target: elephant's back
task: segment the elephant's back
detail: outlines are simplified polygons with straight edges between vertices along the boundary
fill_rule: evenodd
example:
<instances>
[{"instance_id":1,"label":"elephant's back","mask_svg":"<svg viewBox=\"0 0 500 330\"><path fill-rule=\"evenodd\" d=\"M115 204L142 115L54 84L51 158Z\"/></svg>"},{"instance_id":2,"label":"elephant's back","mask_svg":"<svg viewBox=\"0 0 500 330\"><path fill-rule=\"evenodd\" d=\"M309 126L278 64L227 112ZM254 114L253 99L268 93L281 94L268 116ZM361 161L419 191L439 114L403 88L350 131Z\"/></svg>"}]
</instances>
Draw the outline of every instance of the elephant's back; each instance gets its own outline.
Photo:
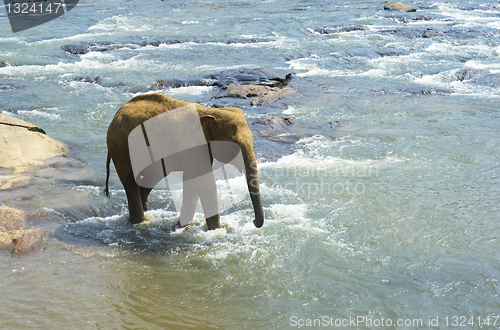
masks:
<instances>
[{"instance_id":1,"label":"elephant's back","mask_svg":"<svg viewBox=\"0 0 500 330\"><path fill-rule=\"evenodd\" d=\"M155 93L153 94L144 94L135 97L123 105L116 113L108 129L108 142L116 137L127 138L129 134L133 129L147 120L167 111L189 104L183 101L177 100L162 94Z\"/></svg>"}]
</instances>

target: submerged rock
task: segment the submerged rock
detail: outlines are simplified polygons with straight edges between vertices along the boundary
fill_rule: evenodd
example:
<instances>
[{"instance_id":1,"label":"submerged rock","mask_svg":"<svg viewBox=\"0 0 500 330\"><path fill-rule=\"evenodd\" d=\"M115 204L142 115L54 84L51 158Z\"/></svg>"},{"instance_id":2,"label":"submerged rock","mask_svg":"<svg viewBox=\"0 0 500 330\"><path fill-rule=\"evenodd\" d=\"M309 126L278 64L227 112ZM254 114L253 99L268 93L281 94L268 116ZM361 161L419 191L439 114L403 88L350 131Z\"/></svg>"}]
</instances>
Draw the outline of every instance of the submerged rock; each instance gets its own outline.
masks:
<instances>
[{"instance_id":1,"label":"submerged rock","mask_svg":"<svg viewBox=\"0 0 500 330\"><path fill-rule=\"evenodd\" d=\"M87 77L83 79L83 81L89 83L94 84L101 85L102 78L101 76L97 76L95 77Z\"/></svg>"},{"instance_id":2,"label":"submerged rock","mask_svg":"<svg viewBox=\"0 0 500 330\"><path fill-rule=\"evenodd\" d=\"M229 97L233 97L245 99L249 97L254 97L263 95L267 93L272 87L251 84L249 85L240 85L233 83L225 87L226 92L216 96L215 98Z\"/></svg>"},{"instance_id":3,"label":"submerged rock","mask_svg":"<svg viewBox=\"0 0 500 330\"><path fill-rule=\"evenodd\" d=\"M263 118L259 118L253 125L258 124L271 127L275 129L281 128L292 125L297 125L298 122L295 117L291 116L285 116L283 117L275 116L273 117Z\"/></svg>"},{"instance_id":4,"label":"submerged rock","mask_svg":"<svg viewBox=\"0 0 500 330\"><path fill-rule=\"evenodd\" d=\"M21 230L17 230L5 232L0 232L0 249L8 251L14 255L18 255L30 252L38 252L43 250L44 246L44 239L45 231L41 230L31 229L25 229Z\"/></svg>"},{"instance_id":5,"label":"submerged rock","mask_svg":"<svg viewBox=\"0 0 500 330\"><path fill-rule=\"evenodd\" d=\"M490 74L489 71L485 70L479 69L466 68L466 69L459 70L456 75L456 80L460 81L469 80L475 80L480 79L489 74Z\"/></svg>"},{"instance_id":6,"label":"submerged rock","mask_svg":"<svg viewBox=\"0 0 500 330\"><path fill-rule=\"evenodd\" d=\"M140 89L134 92L137 93L143 93L147 92L154 91L164 90L172 88L178 88L184 86L190 86L189 83L186 83L179 80L173 80L169 81L165 80L159 80L145 88Z\"/></svg>"},{"instance_id":7,"label":"submerged rock","mask_svg":"<svg viewBox=\"0 0 500 330\"><path fill-rule=\"evenodd\" d=\"M68 45L62 46L62 49L67 52L73 54L85 54L89 52L90 50L90 44L88 43L80 43L78 44Z\"/></svg>"},{"instance_id":8,"label":"submerged rock","mask_svg":"<svg viewBox=\"0 0 500 330\"><path fill-rule=\"evenodd\" d=\"M95 77L83 77L75 78L74 81L77 81L89 83L99 85L101 85L102 79L102 77L101 76L97 76Z\"/></svg>"},{"instance_id":9,"label":"submerged rock","mask_svg":"<svg viewBox=\"0 0 500 330\"><path fill-rule=\"evenodd\" d=\"M432 21L436 20L443 21L451 21L451 19L444 16L434 16L436 15L430 16L426 15L412 16L407 14L405 15L398 15L388 16L387 18L395 21L401 23L406 23L422 21Z\"/></svg>"},{"instance_id":10,"label":"submerged rock","mask_svg":"<svg viewBox=\"0 0 500 330\"><path fill-rule=\"evenodd\" d=\"M192 86L214 86L225 90L230 84L243 85L253 85L275 87L285 86L291 78L291 74L289 74L276 70L262 68L254 69L241 68L243 69L226 70L204 76L203 77L189 80L159 80L147 87L133 92L135 93L162 90L173 88Z\"/></svg>"},{"instance_id":11,"label":"submerged rock","mask_svg":"<svg viewBox=\"0 0 500 330\"><path fill-rule=\"evenodd\" d=\"M409 38L429 38L437 36L448 37L462 39L482 37L491 37L500 35L500 31L499 30L486 27L462 28L457 28L455 27L448 30L439 31L429 28L404 28L388 29L380 30L376 33L388 34L392 34Z\"/></svg>"},{"instance_id":12,"label":"submerged rock","mask_svg":"<svg viewBox=\"0 0 500 330\"><path fill-rule=\"evenodd\" d=\"M85 54L93 51L102 52L125 48L137 49L138 48L149 46L157 47L164 44L169 45L183 43L186 41L175 39L170 39L163 37L144 38L142 37L129 37L124 41L112 41L90 42L83 42L72 44L62 46L62 49L70 54L79 55ZM270 38L239 38L237 39L232 39L220 41L209 40L200 42L202 43L221 42L228 44L238 44L261 43L276 41Z\"/></svg>"},{"instance_id":13,"label":"submerged rock","mask_svg":"<svg viewBox=\"0 0 500 330\"><path fill-rule=\"evenodd\" d=\"M441 95L446 95L450 94L450 92L445 90L434 89L430 89L425 87L405 87L407 88L397 89L385 89L378 92L385 93L401 93L411 95L422 95L426 96Z\"/></svg>"},{"instance_id":14,"label":"submerged rock","mask_svg":"<svg viewBox=\"0 0 500 330\"><path fill-rule=\"evenodd\" d=\"M302 122L291 116L274 116L247 120L254 137L254 150L257 157L261 159L272 160L282 157L288 154L292 153L295 143L304 137L313 135L308 124Z\"/></svg>"},{"instance_id":15,"label":"submerged rock","mask_svg":"<svg viewBox=\"0 0 500 330\"><path fill-rule=\"evenodd\" d=\"M24 229L26 227L25 216L25 212L21 210L13 208L6 206L0 206L0 232L4 232L8 231Z\"/></svg>"},{"instance_id":16,"label":"submerged rock","mask_svg":"<svg viewBox=\"0 0 500 330\"><path fill-rule=\"evenodd\" d=\"M239 38L237 39L227 40L226 43L229 44L239 44L258 43L264 43L276 41L274 39L266 38L253 38L247 39Z\"/></svg>"},{"instance_id":17,"label":"submerged rock","mask_svg":"<svg viewBox=\"0 0 500 330\"><path fill-rule=\"evenodd\" d=\"M0 168L14 168L24 166L29 166L42 164L44 160L65 154L69 150L67 145L46 135L44 130L30 123L4 114L0 114L0 145L3 145L0 155Z\"/></svg>"},{"instance_id":18,"label":"submerged rock","mask_svg":"<svg viewBox=\"0 0 500 330\"><path fill-rule=\"evenodd\" d=\"M291 78L291 74L278 70L260 68L256 69L240 68L242 69L227 70L207 75L200 78L188 80L160 80L147 87L135 91L134 93L139 93L191 86L205 86L216 87L220 90L219 94L215 95L213 99L228 98L232 98L245 99L253 97L260 97L252 101L251 105L260 105L274 102L285 96L297 93L294 89L284 88ZM219 105L212 104L213 108Z\"/></svg>"},{"instance_id":19,"label":"submerged rock","mask_svg":"<svg viewBox=\"0 0 500 330\"><path fill-rule=\"evenodd\" d=\"M484 3L474 6L475 5L470 5L460 8L461 10L468 11L478 10L491 11L500 11L500 5L496 3Z\"/></svg>"},{"instance_id":20,"label":"submerged rock","mask_svg":"<svg viewBox=\"0 0 500 330\"><path fill-rule=\"evenodd\" d=\"M0 61L0 68L3 67L7 66L8 65L4 62Z\"/></svg>"},{"instance_id":21,"label":"submerged rock","mask_svg":"<svg viewBox=\"0 0 500 330\"><path fill-rule=\"evenodd\" d=\"M278 70L262 68L254 69L243 68L239 69L226 70L205 76L202 78L212 81L212 86L215 86L223 88L231 84L248 85L257 85L275 87L285 86L291 77L291 74Z\"/></svg>"},{"instance_id":22,"label":"submerged rock","mask_svg":"<svg viewBox=\"0 0 500 330\"><path fill-rule=\"evenodd\" d=\"M412 7L401 2L386 1L384 8L386 10L400 10L408 12L414 12L417 10Z\"/></svg>"},{"instance_id":23,"label":"submerged rock","mask_svg":"<svg viewBox=\"0 0 500 330\"><path fill-rule=\"evenodd\" d=\"M11 190L27 186L30 183L31 179L29 176L25 175L9 175L5 176L0 176L0 191L3 190Z\"/></svg>"},{"instance_id":24,"label":"submerged rock","mask_svg":"<svg viewBox=\"0 0 500 330\"><path fill-rule=\"evenodd\" d=\"M285 88L287 89L272 87L274 88L269 88L269 91L267 92L262 96L256 99L252 100L251 105L261 105L271 103L276 101L286 96L294 94L298 91L295 90L290 88Z\"/></svg>"},{"instance_id":25,"label":"submerged rock","mask_svg":"<svg viewBox=\"0 0 500 330\"><path fill-rule=\"evenodd\" d=\"M225 92L218 95L214 98L232 97L244 99L251 97L255 97L260 96L259 98L252 100L251 105L260 105L274 102L287 95L295 94L297 91L287 88L283 88L273 87L258 85L239 85L234 83L229 85L225 88Z\"/></svg>"},{"instance_id":26,"label":"submerged rock","mask_svg":"<svg viewBox=\"0 0 500 330\"><path fill-rule=\"evenodd\" d=\"M366 30L366 27L361 25L353 25L349 26L337 26L331 27L317 28L313 30L321 34L334 34L343 32L362 31Z\"/></svg>"},{"instance_id":27,"label":"submerged rock","mask_svg":"<svg viewBox=\"0 0 500 330\"><path fill-rule=\"evenodd\" d=\"M9 251L14 255L19 255L25 253L37 251L42 251L44 247L44 238L45 231L34 229L28 229L25 220L26 215L24 211L6 206L0 206L0 249Z\"/></svg>"},{"instance_id":28,"label":"submerged rock","mask_svg":"<svg viewBox=\"0 0 500 330\"><path fill-rule=\"evenodd\" d=\"M429 30L425 32L424 32L422 36L424 38L431 38L433 37L442 35L442 33L438 31L434 30Z\"/></svg>"},{"instance_id":29,"label":"submerged rock","mask_svg":"<svg viewBox=\"0 0 500 330\"><path fill-rule=\"evenodd\" d=\"M89 42L83 42L75 44L66 45L62 46L62 49L69 53L77 55L85 54L89 52L94 51L102 52L124 48L136 48L148 46L153 46L157 47L162 44L177 44L183 42L179 40L174 40L162 38L155 38L153 39L146 39L137 41L133 40L129 42L122 42L108 41L88 43Z\"/></svg>"},{"instance_id":30,"label":"submerged rock","mask_svg":"<svg viewBox=\"0 0 500 330\"><path fill-rule=\"evenodd\" d=\"M493 74L486 70L478 69L467 68L465 69L459 70L455 76L455 79L459 81L470 81L475 83L492 85L496 85L500 84L500 74L497 73Z\"/></svg>"},{"instance_id":31,"label":"submerged rock","mask_svg":"<svg viewBox=\"0 0 500 330\"><path fill-rule=\"evenodd\" d=\"M4 83L0 81L0 90L11 90L15 88L17 87L10 83Z\"/></svg>"},{"instance_id":32,"label":"submerged rock","mask_svg":"<svg viewBox=\"0 0 500 330\"><path fill-rule=\"evenodd\" d=\"M365 48L363 49L351 49L346 53L351 56L364 57L370 59L374 59L382 57L393 56L399 56L408 54L406 52L393 49L381 48L373 49Z\"/></svg>"}]
</instances>

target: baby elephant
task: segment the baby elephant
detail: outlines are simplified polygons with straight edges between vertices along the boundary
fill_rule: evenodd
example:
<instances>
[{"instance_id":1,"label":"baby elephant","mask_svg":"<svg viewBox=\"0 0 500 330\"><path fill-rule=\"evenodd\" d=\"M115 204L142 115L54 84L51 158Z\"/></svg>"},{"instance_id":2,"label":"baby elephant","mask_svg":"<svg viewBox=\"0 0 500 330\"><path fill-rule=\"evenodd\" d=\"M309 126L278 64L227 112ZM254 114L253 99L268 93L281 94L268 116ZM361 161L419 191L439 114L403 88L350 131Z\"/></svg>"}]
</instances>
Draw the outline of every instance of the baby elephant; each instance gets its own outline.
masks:
<instances>
[{"instance_id":1,"label":"baby elephant","mask_svg":"<svg viewBox=\"0 0 500 330\"><path fill-rule=\"evenodd\" d=\"M131 223L141 223L144 219L144 212L148 207L148 195L158 182L173 171L183 171L183 202L178 223L182 226L189 224L193 219L198 198L200 198L209 231L220 227L220 214L212 165L214 158L223 163L229 163L245 173L247 183L255 214L254 225L259 228L263 225L264 217L259 188L258 174L253 147L253 138L242 110L238 108L207 108L197 104L180 101L162 94L155 93L136 96L121 107L115 115L108 129L107 136L108 153L106 166L107 172L105 193L109 196L108 186L110 171L110 163L112 159L118 175L126 192Z\"/></svg>"}]
</instances>

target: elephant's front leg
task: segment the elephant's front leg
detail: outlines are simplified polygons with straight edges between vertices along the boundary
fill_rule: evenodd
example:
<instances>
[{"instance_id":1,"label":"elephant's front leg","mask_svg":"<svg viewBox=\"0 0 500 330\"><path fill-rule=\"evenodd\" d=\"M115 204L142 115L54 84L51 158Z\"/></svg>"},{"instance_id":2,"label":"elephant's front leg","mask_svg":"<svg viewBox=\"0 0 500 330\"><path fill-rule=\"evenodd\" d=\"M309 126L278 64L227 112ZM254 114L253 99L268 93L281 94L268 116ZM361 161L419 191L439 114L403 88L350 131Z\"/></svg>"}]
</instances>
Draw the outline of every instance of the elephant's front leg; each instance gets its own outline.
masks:
<instances>
[{"instance_id":1,"label":"elephant's front leg","mask_svg":"<svg viewBox=\"0 0 500 330\"><path fill-rule=\"evenodd\" d=\"M146 211L149 209L149 205L148 200L149 195L153 188L150 188L140 187L140 194L143 210Z\"/></svg>"},{"instance_id":2,"label":"elephant's front leg","mask_svg":"<svg viewBox=\"0 0 500 330\"><path fill-rule=\"evenodd\" d=\"M145 220L144 213L143 204L142 204L140 187L136 183L133 177L133 173L131 173L121 180L123 185L125 189L128 202L129 214L129 222L133 224L139 223Z\"/></svg>"},{"instance_id":3,"label":"elephant's front leg","mask_svg":"<svg viewBox=\"0 0 500 330\"><path fill-rule=\"evenodd\" d=\"M202 206L206 219L208 230L213 230L221 227L220 218L220 212L215 181L213 171L195 179L198 192Z\"/></svg>"},{"instance_id":4,"label":"elephant's front leg","mask_svg":"<svg viewBox=\"0 0 500 330\"><path fill-rule=\"evenodd\" d=\"M179 218L179 222L178 222L180 226L185 226L191 223L194 217L198 200L198 195L195 188L190 181L183 181L183 201Z\"/></svg>"}]
</instances>

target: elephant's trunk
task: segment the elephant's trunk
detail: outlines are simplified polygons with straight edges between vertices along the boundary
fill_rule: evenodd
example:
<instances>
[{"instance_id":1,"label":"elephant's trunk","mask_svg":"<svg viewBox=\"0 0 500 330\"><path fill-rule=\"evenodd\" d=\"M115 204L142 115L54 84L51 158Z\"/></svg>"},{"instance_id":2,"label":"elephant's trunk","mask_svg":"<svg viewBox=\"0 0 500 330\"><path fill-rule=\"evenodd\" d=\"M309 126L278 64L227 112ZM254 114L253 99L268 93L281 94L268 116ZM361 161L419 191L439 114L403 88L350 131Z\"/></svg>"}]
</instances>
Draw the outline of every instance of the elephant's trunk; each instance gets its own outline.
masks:
<instances>
[{"instance_id":1,"label":"elephant's trunk","mask_svg":"<svg viewBox=\"0 0 500 330\"><path fill-rule=\"evenodd\" d=\"M247 183L249 191L255 214L254 225L258 228L262 227L264 220L264 213L261 200L258 177L257 164L255 157L252 153L246 155L246 157L244 156Z\"/></svg>"}]
</instances>

